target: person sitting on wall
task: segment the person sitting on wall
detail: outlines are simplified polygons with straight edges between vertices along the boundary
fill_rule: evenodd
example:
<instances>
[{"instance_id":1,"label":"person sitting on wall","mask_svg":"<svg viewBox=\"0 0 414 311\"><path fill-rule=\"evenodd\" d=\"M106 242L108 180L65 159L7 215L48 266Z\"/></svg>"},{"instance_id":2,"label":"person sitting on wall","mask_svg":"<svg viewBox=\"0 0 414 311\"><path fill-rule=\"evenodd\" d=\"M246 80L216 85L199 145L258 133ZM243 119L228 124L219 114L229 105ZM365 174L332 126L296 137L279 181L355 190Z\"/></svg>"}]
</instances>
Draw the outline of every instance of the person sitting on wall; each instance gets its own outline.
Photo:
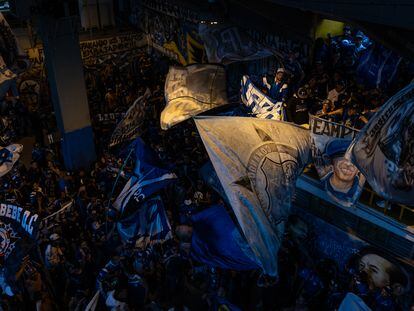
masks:
<instances>
[{"instance_id":1,"label":"person sitting on wall","mask_svg":"<svg viewBox=\"0 0 414 311\"><path fill-rule=\"evenodd\" d=\"M285 69L283 68L278 68L275 76L274 81L269 81L267 77L263 77L263 85L267 88L269 96L274 100L277 102L285 102L288 94L288 86L286 82L285 84Z\"/></svg>"},{"instance_id":2,"label":"person sitting on wall","mask_svg":"<svg viewBox=\"0 0 414 311\"><path fill-rule=\"evenodd\" d=\"M360 179L358 170L349 160L344 157L345 153L351 142L350 140L342 139L334 139L327 144L323 155L326 160L332 167L332 171L331 171L321 179L321 181L326 191L332 199L338 201L339 199L342 204L345 202L350 204L351 206L355 196L358 192Z\"/></svg>"}]
</instances>

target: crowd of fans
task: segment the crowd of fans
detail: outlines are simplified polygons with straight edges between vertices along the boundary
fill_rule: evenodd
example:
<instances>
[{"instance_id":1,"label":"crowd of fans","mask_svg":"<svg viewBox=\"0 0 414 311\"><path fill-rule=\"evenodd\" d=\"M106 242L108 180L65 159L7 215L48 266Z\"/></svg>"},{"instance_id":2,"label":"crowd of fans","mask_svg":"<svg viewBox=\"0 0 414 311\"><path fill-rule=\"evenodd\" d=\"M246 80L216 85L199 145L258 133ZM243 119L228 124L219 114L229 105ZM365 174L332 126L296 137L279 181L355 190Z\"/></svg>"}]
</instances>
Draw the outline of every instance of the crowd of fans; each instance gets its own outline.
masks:
<instances>
[{"instance_id":1,"label":"crowd of fans","mask_svg":"<svg viewBox=\"0 0 414 311\"><path fill-rule=\"evenodd\" d=\"M279 259L280 277L274 282L263 282L260 271L242 272L217 269L192 260L189 216L216 203L224 204L218 194L208 187L198 171L209 160L191 119L167 131L159 130L159 115L165 105L162 92L169 61L156 54L149 56L145 52L136 51L122 56L118 55L85 66L85 78L99 159L92 168L69 173L63 167L58 148L45 147L41 134L49 131L50 123L41 124L29 167L18 163L8 175L2 177L0 200L27 207L44 218L62 209L68 201L72 205L41 225L36 249L23 259L20 270L14 275L8 275L4 266L0 278L2 291L0 310L84 310L94 297L99 300L98 310L239 310L333 310L338 307L347 292L351 291L362 297L373 310L399 310L409 307L400 301L401 296L394 293L390 283L380 288L371 287L365 271L352 260L346 267L338 267L334 261L319 259L312 231L298 215L290 217ZM111 201L120 191L126 180L122 178L113 190L114 183L125 158L126 144L114 149L108 149L108 141L116 122L115 118L96 118L100 114L124 113L148 87L151 92L141 136L156 154L158 166L168 168L177 174L179 180L160 192L173 230L173 239L146 248L136 247L134 243L123 243L117 232L116 223L120 216L111 206ZM263 89L272 97L285 103L288 120L300 124L308 123L308 111L360 129L373 112L381 106L387 95L380 90L365 90L353 82L352 73L346 60L347 54L341 54L336 66L332 66L331 54L343 48L320 46L312 68L296 86L290 85L291 78L285 69L275 69L276 78L269 76L264 79ZM12 115L27 114L29 122L33 115L25 110L19 98L6 99L5 109ZM357 54L366 48L358 34L352 38L354 49ZM20 132L15 137L29 135L28 126L20 124L9 128ZM123 169L130 173L134 163L131 159ZM339 45L348 38L338 38Z\"/></svg>"},{"instance_id":2,"label":"crowd of fans","mask_svg":"<svg viewBox=\"0 0 414 311\"><path fill-rule=\"evenodd\" d=\"M263 79L262 90L277 102L283 102L286 112L287 120L299 124L305 124L309 122L308 113L313 114L358 129L363 127L389 96L406 85L412 78L413 74L408 73L403 62L397 65L399 72L391 84L383 88L379 84L375 87L364 81L357 74L358 67L364 54L375 48L376 43L370 41L361 31L353 30L346 26L342 35L325 40L321 38L317 39L314 46L312 65L303 69L299 66L282 68L277 68L266 75Z\"/></svg>"}]
</instances>

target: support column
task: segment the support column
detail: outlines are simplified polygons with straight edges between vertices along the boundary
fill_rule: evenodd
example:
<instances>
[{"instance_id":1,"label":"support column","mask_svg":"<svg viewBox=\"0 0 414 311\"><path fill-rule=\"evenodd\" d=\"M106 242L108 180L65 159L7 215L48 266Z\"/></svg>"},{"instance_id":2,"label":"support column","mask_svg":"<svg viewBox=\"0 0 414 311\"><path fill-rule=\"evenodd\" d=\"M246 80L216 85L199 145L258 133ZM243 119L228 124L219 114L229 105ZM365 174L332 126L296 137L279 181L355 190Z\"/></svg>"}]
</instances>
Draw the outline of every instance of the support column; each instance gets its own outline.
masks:
<instances>
[{"instance_id":1,"label":"support column","mask_svg":"<svg viewBox=\"0 0 414 311\"><path fill-rule=\"evenodd\" d=\"M62 138L62 149L65 167L69 170L76 170L82 168L88 168L96 158L96 156L84 78L82 61L80 51L76 17L69 17L55 18L43 16L39 18L39 28L43 43L45 57L45 61L52 100L58 125Z\"/></svg>"}]
</instances>

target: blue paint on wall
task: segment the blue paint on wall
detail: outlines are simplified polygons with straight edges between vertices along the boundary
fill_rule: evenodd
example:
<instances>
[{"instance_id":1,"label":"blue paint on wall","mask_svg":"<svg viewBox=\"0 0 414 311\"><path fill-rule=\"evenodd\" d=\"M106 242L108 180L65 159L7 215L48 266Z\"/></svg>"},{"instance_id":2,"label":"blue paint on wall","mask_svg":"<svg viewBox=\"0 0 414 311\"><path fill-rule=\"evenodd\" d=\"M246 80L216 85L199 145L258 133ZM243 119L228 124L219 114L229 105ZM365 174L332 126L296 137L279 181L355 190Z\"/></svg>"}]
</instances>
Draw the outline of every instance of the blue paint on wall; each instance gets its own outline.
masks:
<instances>
[{"instance_id":1,"label":"blue paint on wall","mask_svg":"<svg viewBox=\"0 0 414 311\"><path fill-rule=\"evenodd\" d=\"M77 170L83 168L89 168L92 163L96 160L96 155L92 127L88 126L71 132L64 133L62 141L62 150L65 166L67 170Z\"/></svg>"}]
</instances>

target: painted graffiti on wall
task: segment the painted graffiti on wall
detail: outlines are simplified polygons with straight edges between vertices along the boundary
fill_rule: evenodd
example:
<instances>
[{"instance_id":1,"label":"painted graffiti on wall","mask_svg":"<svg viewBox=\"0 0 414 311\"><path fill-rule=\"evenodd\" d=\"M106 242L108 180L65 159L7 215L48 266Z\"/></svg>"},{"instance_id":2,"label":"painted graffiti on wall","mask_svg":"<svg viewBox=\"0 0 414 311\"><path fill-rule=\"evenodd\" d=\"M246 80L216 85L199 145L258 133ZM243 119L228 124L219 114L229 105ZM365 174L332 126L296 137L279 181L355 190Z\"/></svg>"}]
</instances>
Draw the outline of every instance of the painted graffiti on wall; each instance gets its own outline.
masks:
<instances>
[{"instance_id":1,"label":"painted graffiti on wall","mask_svg":"<svg viewBox=\"0 0 414 311\"><path fill-rule=\"evenodd\" d=\"M146 45L146 40L142 34L138 33L133 33L129 34L125 34L106 38L102 38L93 40L81 41L80 44L81 56L83 60L94 57L94 58L105 55L113 53L118 53L131 50L138 49Z\"/></svg>"},{"instance_id":2,"label":"painted graffiti on wall","mask_svg":"<svg viewBox=\"0 0 414 311\"><path fill-rule=\"evenodd\" d=\"M141 26L147 35L149 45L153 46L168 56L176 60L183 65L187 65L195 63L202 63L206 61L204 45L198 34L198 25L191 22L179 20L176 18L171 16L156 12L150 9L144 9L142 13Z\"/></svg>"},{"instance_id":3,"label":"painted graffiti on wall","mask_svg":"<svg viewBox=\"0 0 414 311\"><path fill-rule=\"evenodd\" d=\"M198 23L200 19L197 13L192 10L168 1L164 0L142 0L142 6L147 8L164 14L179 19L183 19L194 23Z\"/></svg>"},{"instance_id":4,"label":"painted graffiti on wall","mask_svg":"<svg viewBox=\"0 0 414 311\"><path fill-rule=\"evenodd\" d=\"M283 36L278 34L259 31L257 30L251 29L247 30L248 34L258 42L259 42L274 49L283 55L284 58L286 58L292 53L298 53L298 61L302 64L306 64L309 54L310 44L302 41L289 39Z\"/></svg>"}]
</instances>

